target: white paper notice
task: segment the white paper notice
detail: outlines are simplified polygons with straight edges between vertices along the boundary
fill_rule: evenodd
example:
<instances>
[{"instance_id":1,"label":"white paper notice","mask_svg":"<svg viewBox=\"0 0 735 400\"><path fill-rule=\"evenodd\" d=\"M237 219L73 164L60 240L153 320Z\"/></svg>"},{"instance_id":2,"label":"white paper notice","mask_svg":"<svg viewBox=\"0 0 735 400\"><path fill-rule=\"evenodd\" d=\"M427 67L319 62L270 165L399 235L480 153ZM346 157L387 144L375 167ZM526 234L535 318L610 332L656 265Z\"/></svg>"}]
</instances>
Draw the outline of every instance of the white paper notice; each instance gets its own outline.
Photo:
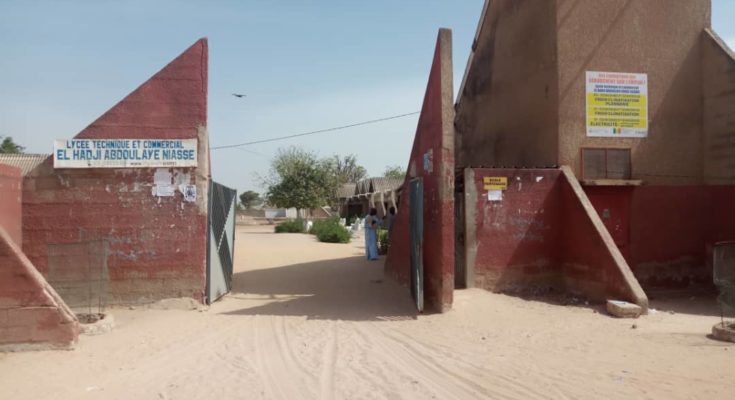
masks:
<instances>
[{"instance_id":1,"label":"white paper notice","mask_svg":"<svg viewBox=\"0 0 735 400\"><path fill-rule=\"evenodd\" d=\"M197 197L197 190L196 185L190 185L192 184L184 185L183 184L179 186L179 189L182 193L186 202L195 202Z\"/></svg>"},{"instance_id":2,"label":"white paper notice","mask_svg":"<svg viewBox=\"0 0 735 400\"><path fill-rule=\"evenodd\" d=\"M167 168L161 168L156 170L154 174L154 184L152 188L152 195L160 197L170 197L174 195L175 191L175 187L172 183L172 175Z\"/></svg>"},{"instance_id":3,"label":"white paper notice","mask_svg":"<svg viewBox=\"0 0 735 400\"><path fill-rule=\"evenodd\" d=\"M487 196L488 194L488 200L491 201L502 201L503 197L503 191L501 190L489 190Z\"/></svg>"},{"instance_id":4,"label":"white paper notice","mask_svg":"<svg viewBox=\"0 0 735 400\"><path fill-rule=\"evenodd\" d=\"M159 185L154 185L152 188L152 193L154 196L163 197L169 197L173 196L175 192L175 188L173 185L169 184L163 184Z\"/></svg>"}]
</instances>

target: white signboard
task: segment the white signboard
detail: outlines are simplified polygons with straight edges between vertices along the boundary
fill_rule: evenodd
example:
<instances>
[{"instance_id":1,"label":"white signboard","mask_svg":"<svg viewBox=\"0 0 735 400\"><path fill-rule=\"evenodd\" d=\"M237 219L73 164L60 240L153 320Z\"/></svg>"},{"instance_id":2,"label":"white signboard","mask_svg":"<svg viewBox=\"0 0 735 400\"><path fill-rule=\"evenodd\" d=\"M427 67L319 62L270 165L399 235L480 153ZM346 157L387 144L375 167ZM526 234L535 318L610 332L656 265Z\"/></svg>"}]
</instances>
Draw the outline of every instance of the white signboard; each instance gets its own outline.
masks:
<instances>
[{"instance_id":1,"label":"white signboard","mask_svg":"<svg viewBox=\"0 0 735 400\"><path fill-rule=\"evenodd\" d=\"M55 140L54 145L54 168L135 168L158 167L197 167L197 139L72 139L70 140Z\"/></svg>"},{"instance_id":2,"label":"white signboard","mask_svg":"<svg viewBox=\"0 0 735 400\"><path fill-rule=\"evenodd\" d=\"M646 137L648 133L648 111L647 74L600 72L586 71L586 114L587 136L596 137L634 137L639 138Z\"/></svg>"}]
</instances>

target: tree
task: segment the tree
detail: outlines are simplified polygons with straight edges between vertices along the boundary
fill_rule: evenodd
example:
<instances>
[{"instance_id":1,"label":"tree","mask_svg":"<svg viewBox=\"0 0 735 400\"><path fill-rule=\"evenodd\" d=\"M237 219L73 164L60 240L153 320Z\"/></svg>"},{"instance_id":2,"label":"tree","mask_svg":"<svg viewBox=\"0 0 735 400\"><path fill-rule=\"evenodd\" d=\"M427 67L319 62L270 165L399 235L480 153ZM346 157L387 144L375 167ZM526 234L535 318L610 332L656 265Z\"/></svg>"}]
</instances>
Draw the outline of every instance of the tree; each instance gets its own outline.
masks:
<instances>
[{"instance_id":1,"label":"tree","mask_svg":"<svg viewBox=\"0 0 735 400\"><path fill-rule=\"evenodd\" d=\"M299 210L321 207L329 201L333 191L334 180L330 160L320 160L315 153L294 147L280 149L272 161L270 175L262 181L267 188L267 201L277 207L292 208Z\"/></svg>"},{"instance_id":2,"label":"tree","mask_svg":"<svg viewBox=\"0 0 735 400\"><path fill-rule=\"evenodd\" d=\"M334 172L337 182L340 186L346 183L355 183L367 177L367 170L363 167L357 164L356 156L351 154L346 156L343 158L338 155L334 155L332 159L333 163Z\"/></svg>"},{"instance_id":3,"label":"tree","mask_svg":"<svg viewBox=\"0 0 735 400\"><path fill-rule=\"evenodd\" d=\"M13 154L22 153L26 148L17 144L16 144L10 136L6 136L2 141L0 145L0 154Z\"/></svg>"},{"instance_id":4,"label":"tree","mask_svg":"<svg viewBox=\"0 0 735 400\"><path fill-rule=\"evenodd\" d=\"M253 191L249 190L240 194L239 198L242 206L246 209L249 209L261 202L260 194Z\"/></svg>"},{"instance_id":5,"label":"tree","mask_svg":"<svg viewBox=\"0 0 735 400\"><path fill-rule=\"evenodd\" d=\"M384 177L389 178L404 179L406 172L403 168L397 165L393 165L395 166L390 166L386 167L384 174Z\"/></svg>"}]
</instances>

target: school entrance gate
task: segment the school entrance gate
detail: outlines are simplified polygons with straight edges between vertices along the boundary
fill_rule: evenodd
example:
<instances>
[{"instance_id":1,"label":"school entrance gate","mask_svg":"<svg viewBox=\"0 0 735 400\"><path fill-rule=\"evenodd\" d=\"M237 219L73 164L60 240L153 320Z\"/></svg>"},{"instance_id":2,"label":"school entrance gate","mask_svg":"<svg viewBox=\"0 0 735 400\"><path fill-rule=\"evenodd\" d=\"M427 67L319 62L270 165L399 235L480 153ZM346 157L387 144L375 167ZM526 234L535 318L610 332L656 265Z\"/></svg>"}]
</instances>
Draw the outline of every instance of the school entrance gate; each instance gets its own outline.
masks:
<instances>
[{"instance_id":1,"label":"school entrance gate","mask_svg":"<svg viewBox=\"0 0 735 400\"><path fill-rule=\"evenodd\" d=\"M210 304L220 298L231 290L232 282L234 255L235 214L237 199L237 191L215 182L211 182L209 194L209 206L207 261L206 304Z\"/></svg>"}]
</instances>

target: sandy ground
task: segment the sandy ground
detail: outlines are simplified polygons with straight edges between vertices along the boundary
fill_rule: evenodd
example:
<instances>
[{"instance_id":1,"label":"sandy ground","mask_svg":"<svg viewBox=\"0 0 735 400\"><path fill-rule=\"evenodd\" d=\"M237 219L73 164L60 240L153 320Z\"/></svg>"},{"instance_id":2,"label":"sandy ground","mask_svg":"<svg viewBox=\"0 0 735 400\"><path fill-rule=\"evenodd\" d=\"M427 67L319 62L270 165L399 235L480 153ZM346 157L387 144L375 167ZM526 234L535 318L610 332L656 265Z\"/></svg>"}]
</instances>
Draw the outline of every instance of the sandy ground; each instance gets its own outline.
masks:
<instances>
[{"instance_id":1,"label":"sandy ground","mask_svg":"<svg viewBox=\"0 0 735 400\"><path fill-rule=\"evenodd\" d=\"M100 336L82 336L76 350L0 354L0 399L486 399L735 399L735 346L710 340L704 336L719 318L711 304L685 300L653 305L676 313L662 311L634 320L617 320L597 312L596 308L560 306L474 290L456 291L454 308L449 314L416 316L406 289L383 277L381 263L364 261L360 239L348 245L323 244L306 235L270 233L270 227L238 227L234 292L205 311L138 309L112 309L117 325L114 331Z\"/></svg>"}]
</instances>

